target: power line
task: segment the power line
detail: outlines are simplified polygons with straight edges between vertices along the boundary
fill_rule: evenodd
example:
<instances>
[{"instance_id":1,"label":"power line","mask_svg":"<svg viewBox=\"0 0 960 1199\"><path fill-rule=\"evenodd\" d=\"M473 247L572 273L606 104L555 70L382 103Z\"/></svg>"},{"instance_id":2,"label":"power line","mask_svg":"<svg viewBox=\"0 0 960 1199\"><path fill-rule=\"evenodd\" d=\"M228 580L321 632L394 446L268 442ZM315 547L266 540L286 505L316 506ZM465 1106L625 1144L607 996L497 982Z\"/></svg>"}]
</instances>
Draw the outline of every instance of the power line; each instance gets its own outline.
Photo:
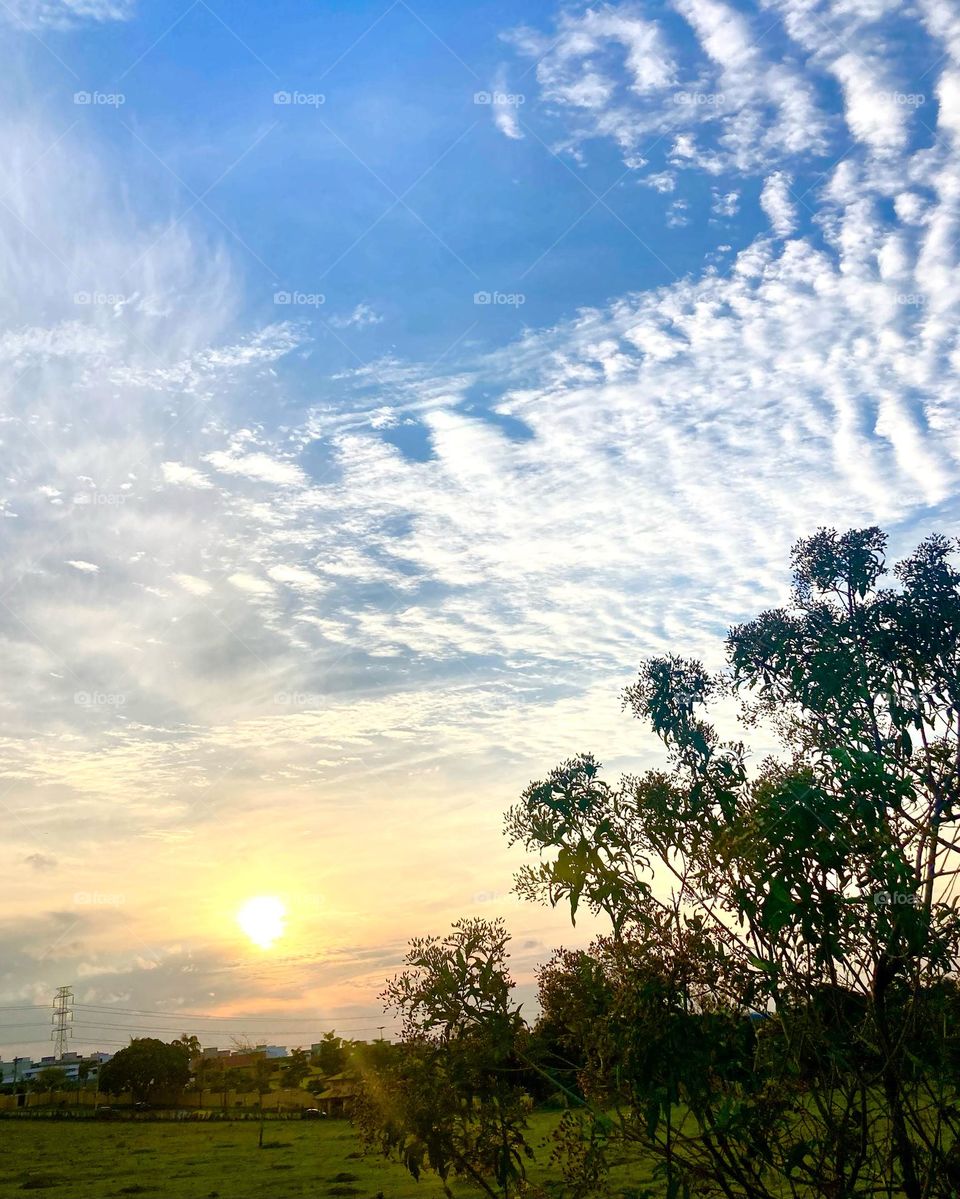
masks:
<instances>
[{"instance_id":1,"label":"power line","mask_svg":"<svg viewBox=\"0 0 960 1199\"><path fill-rule=\"evenodd\" d=\"M0 1047L18 1047L24 1045L24 1038L21 1038L14 1042L0 1042ZM26 1038L27 1043L30 1043L32 1039L35 1042L40 1042L45 1040L44 1036L39 1036L36 1038Z\"/></svg>"},{"instance_id":2,"label":"power line","mask_svg":"<svg viewBox=\"0 0 960 1199\"><path fill-rule=\"evenodd\" d=\"M380 1012L363 1014L341 1018L330 1016L302 1017L285 1017L283 1013L265 1016L234 1016L181 1012L160 1012L109 1005L77 1004L76 1008L78 1012L88 1011L113 1014L122 1013L182 1023L183 1021L196 1019L233 1022L265 1022L274 1023L281 1019L289 1023L298 1023L314 1025L333 1023L339 1025L380 1017Z\"/></svg>"},{"instance_id":3,"label":"power line","mask_svg":"<svg viewBox=\"0 0 960 1199\"><path fill-rule=\"evenodd\" d=\"M142 1026L118 1024L97 1023L84 1021L77 1025L82 1032L88 1029L104 1029L130 1032L135 1033L142 1031ZM306 1030L300 1029L270 1029L271 1035L280 1036L302 1036ZM238 1027L225 1029L219 1028L215 1031L217 1036L232 1035L243 1035L246 1030L242 1025ZM373 1031L386 1026L375 1026L369 1025L342 1030L346 1032ZM147 1031L162 1032L171 1032L171 1029L155 1029ZM215 1030L209 1030L212 1034Z\"/></svg>"},{"instance_id":4,"label":"power line","mask_svg":"<svg viewBox=\"0 0 960 1199\"><path fill-rule=\"evenodd\" d=\"M136 1009L110 1004L95 1004L79 1003L78 1008L129 1012L173 1019L184 1017L215 1019L233 1019L237 1017L214 1013L204 1013L173 1011L169 1012L146 1009ZM277 1015L284 1015L283 1011L269 1015L251 1016L244 1014L241 1018L262 1019L273 1019ZM371 1018L378 1013L358 1013L343 1019ZM325 1019L336 1018L329 1015L318 1014L310 1017L299 1017L296 1019Z\"/></svg>"},{"instance_id":5,"label":"power line","mask_svg":"<svg viewBox=\"0 0 960 1199\"><path fill-rule=\"evenodd\" d=\"M299 1017L279 1013L251 1016L188 1012L170 1012L122 1007L108 1004L75 1004L71 986L57 988L53 1003L51 1039L55 1042L55 1057L59 1059L65 1055L68 1042L76 1033L84 1039L105 1047L123 1047L130 1041L100 1040L100 1031L125 1032L131 1038L148 1034L167 1036L195 1021L207 1022L201 1033L222 1040L227 1037L239 1039L251 1036L302 1039L311 1033L336 1032L348 1038L352 1035L377 1032L382 1040L384 1025L371 1023L384 1017L382 1012L355 1014L338 1018L330 1015ZM0 1047L8 1048L42 1040L43 1025L32 1022L5 1024L1 1020L6 1013L30 1012L39 1015L50 1010L38 1004L0 1004L0 1034L23 1029L24 1036L17 1042L0 1042ZM123 1023L112 1023L110 1017L119 1018Z\"/></svg>"}]
</instances>

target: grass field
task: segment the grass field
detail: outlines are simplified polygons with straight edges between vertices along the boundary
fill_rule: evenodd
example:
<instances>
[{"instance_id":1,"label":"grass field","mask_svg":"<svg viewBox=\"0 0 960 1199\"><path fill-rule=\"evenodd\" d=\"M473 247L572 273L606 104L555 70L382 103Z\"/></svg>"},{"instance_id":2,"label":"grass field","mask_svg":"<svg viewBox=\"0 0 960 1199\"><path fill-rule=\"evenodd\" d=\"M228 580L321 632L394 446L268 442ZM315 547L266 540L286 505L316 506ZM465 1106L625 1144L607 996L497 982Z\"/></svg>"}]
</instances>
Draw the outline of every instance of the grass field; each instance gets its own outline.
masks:
<instances>
[{"instance_id":1,"label":"grass field","mask_svg":"<svg viewBox=\"0 0 960 1199\"><path fill-rule=\"evenodd\" d=\"M265 1149L257 1149L257 1122L194 1124L34 1120L0 1120L0 1198L40 1191L54 1199L114 1199L135 1195L158 1199L372 1199L443 1199L439 1182L427 1173L418 1184L401 1167L373 1154L364 1155L349 1122L269 1122L265 1131ZM650 1173L634 1164L615 1170L623 1187L637 1188L648 1181ZM537 1148L548 1136L557 1118L538 1114L531 1119L530 1140ZM546 1182L549 1145L540 1148L530 1176ZM453 1183L452 1188L458 1199L474 1199L480 1193L468 1184Z\"/></svg>"},{"instance_id":2,"label":"grass field","mask_svg":"<svg viewBox=\"0 0 960 1199\"><path fill-rule=\"evenodd\" d=\"M257 1122L193 1124L32 1120L0 1121L0 1197L14 1196L41 1190L53 1199L103 1199L132 1195L170 1199L316 1199L354 1196L369 1199L381 1192L386 1199L435 1199L443 1194L439 1186L426 1178L419 1186L404 1170L374 1155L361 1156L357 1140L348 1122L270 1122L265 1129L265 1149L257 1149ZM464 1187L464 1199L474 1193Z\"/></svg>"}]
</instances>

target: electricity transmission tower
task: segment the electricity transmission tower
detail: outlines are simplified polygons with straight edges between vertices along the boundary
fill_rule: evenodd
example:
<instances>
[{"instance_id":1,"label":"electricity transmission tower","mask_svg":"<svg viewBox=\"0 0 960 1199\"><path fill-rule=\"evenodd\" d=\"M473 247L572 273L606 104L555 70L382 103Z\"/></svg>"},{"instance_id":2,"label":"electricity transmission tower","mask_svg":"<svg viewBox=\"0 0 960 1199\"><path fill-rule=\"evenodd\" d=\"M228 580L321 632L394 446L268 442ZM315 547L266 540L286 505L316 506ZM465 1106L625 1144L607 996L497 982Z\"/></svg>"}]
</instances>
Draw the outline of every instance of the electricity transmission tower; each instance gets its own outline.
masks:
<instances>
[{"instance_id":1,"label":"electricity transmission tower","mask_svg":"<svg viewBox=\"0 0 960 1199\"><path fill-rule=\"evenodd\" d=\"M73 1005L74 998L71 986L63 986L58 988L53 1001L52 1029L51 1038L55 1043L55 1057L58 1062L65 1056L68 1039L72 1037Z\"/></svg>"}]
</instances>

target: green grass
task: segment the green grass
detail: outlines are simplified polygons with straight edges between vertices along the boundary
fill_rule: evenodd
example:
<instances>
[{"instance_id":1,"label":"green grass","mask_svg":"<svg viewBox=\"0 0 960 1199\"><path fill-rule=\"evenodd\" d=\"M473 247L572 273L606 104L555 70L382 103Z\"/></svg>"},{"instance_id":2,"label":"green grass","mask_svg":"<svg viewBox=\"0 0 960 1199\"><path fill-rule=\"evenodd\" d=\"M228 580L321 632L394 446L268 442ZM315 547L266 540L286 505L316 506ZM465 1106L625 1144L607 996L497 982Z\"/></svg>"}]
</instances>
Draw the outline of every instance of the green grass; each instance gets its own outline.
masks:
<instances>
[{"instance_id":1,"label":"green grass","mask_svg":"<svg viewBox=\"0 0 960 1199\"><path fill-rule=\"evenodd\" d=\"M136 1195L149 1199L373 1199L444 1199L439 1182L427 1172L418 1184L403 1168L375 1154L365 1154L348 1121L268 1121L265 1130L265 1149L257 1149L257 1121L228 1123L100 1122L89 1120L8 1119L0 1121L0 1199L39 1193L54 1199L116 1199ZM530 1170L531 1180L542 1184L550 1180L548 1137L556 1122L556 1115L538 1114L532 1118L529 1137L538 1154ZM634 1161L623 1160L614 1167L611 1180L615 1192L648 1185L651 1171ZM468 1183L453 1182L451 1187L458 1199L478 1199L480 1192Z\"/></svg>"},{"instance_id":2,"label":"green grass","mask_svg":"<svg viewBox=\"0 0 960 1199\"><path fill-rule=\"evenodd\" d=\"M265 1128L265 1149L257 1149L257 1122L192 1123L5 1120L0 1123L0 1197L41 1193L53 1199L111 1199L135 1195L150 1199L316 1199L352 1196L370 1199L382 1192L384 1199L440 1199L442 1192L435 1180L418 1184L401 1168L373 1155L360 1156L360 1145L346 1121L270 1121ZM456 1192L472 1199L472 1192L465 1188Z\"/></svg>"}]
</instances>

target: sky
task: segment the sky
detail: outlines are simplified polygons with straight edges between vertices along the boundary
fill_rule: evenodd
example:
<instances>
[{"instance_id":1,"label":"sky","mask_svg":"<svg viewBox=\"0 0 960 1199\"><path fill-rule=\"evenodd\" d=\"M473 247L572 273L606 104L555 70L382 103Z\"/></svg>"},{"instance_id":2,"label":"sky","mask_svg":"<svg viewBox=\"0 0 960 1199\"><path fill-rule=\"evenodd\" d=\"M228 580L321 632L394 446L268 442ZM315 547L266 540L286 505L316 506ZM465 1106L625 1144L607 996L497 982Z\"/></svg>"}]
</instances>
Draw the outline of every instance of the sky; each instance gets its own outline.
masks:
<instances>
[{"instance_id":1,"label":"sky","mask_svg":"<svg viewBox=\"0 0 960 1199\"><path fill-rule=\"evenodd\" d=\"M74 987L76 1048L112 1048L144 1029L303 1043L330 1026L366 1038L384 1022L376 996L412 936L441 932L460 915L504 916L514 936L514 969L529 1006L534 965L593 931L511 897L511 874L523 858L502 837L502 815L528 782L575 752L592 751L613 771L660 763L659 750L618 698L644 656L671 651L720 664L725 629L786 598L790 544L821 526L882 525L901 554L930 532L959 533L960 6L953 0L632 0L604 4L417 0L252 4L178 0L0 0L0 816L4 827L0 945L0 1057L45 1046L53 989ZM264 950L236 924L236 911L253 896L277 897L286 909L285 934Z\"/></svg>"}]
</instances>

